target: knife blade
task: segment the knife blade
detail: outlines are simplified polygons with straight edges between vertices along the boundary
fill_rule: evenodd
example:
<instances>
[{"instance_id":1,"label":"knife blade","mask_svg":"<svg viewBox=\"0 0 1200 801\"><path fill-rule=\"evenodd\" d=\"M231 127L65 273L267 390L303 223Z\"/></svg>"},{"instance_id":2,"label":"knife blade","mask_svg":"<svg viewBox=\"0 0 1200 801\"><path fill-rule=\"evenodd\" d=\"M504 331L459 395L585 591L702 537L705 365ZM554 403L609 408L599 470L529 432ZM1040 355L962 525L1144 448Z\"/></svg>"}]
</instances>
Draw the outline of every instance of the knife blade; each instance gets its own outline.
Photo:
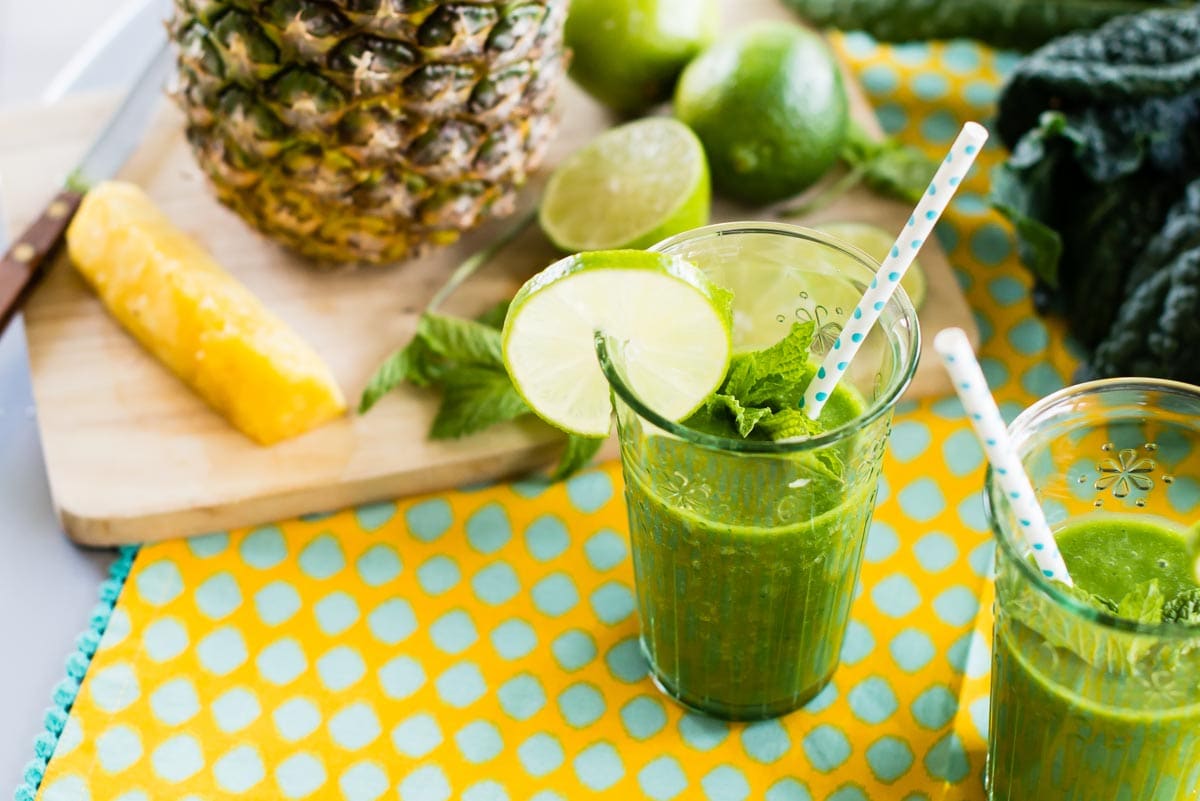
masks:
<instances>
[{"instance_id":1,"label":"knife blade","mask_svg":"<svg viewBox=\"0 0 1200 801\"><path fill-rule=\"evenodd\" d=\"M165 39L158 47L81 161L65 180L62 188L27 229L18 236L0 259L0 335L8 324L43 273L87 190L92 186L115 175L138 144L162 94L164 81L172 69L173 57Z\"/></svg>"}]
</instances>

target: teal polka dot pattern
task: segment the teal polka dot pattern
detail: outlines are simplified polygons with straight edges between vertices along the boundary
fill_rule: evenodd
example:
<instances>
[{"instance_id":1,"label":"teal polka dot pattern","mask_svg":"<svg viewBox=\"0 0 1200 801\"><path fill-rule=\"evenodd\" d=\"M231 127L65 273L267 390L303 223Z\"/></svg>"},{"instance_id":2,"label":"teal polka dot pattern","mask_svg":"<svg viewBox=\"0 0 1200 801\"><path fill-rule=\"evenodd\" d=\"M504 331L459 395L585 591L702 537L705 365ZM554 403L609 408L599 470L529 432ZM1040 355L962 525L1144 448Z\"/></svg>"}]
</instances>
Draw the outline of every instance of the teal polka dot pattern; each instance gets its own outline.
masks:
<instances>
[{"instance_id":1,"label":"teal polka dot pattern","mask_svg":"<svg viewBox=\"0 0 1200 801\"><path fill-rule=\"evenodd\" d=\"M102 769L110 774L121 773L136 763L143 756L143 747L141 739L135 730L128 726L118 725L106 730L96 741L97 758Z\"/></svg>"},{"instance_id":2,"label":"teal polka dot pattern","mask_svg":"<svg viewBox=\"0 0 1200 801\"><path fill-rule=\"evenodd\" d=\"M214 776L219 787L226 792L237 794L244 793L261 783L266 774L261 755L251 746L240 746L231 750L217 760L213 768Z\"/></svg>"},{"instance_id":3,"label":"teal polka dot pattern","mask_svg":"<svg viewBox=\"0 0 1200 801\"><path fill-rule=\"evenodd\" d=\"M576 728L584 728L593 724L603 715L606 709L606 705L603 695L593 684L578 683L567 688L558 698L558 707L564 720L570 725Z\"/></svg>"},{"instance_id":4,"label":"teal polka dot pattern","mask_svg":"<svg viewBox=\"0 0 1200 801\"><path fill-rule=\"evenodd\" d=\"M687 779L677 760L670 756L662 756L648 763L638 774L638 783L643 792L654 801L669 801L681 795L688 786Z\"/></svg>"},{"instance_id":5,"label":"teal polka dot pattern","mask_svg":"<svg viewBox=\"0 0 1200 801\"><path fill-rule=\"evenodd\" d=\"M749 797L750 789L745 777L739 769L731 765L722 765L715 768L703 777L701 784L706 797L710 801L743 801Z\"/></svg>"},{"instance_id":6,"label":"teal polka dot pattern","mask_svg":"<svg viewBox=\"0 0 1200 801\"><path fill-rule=\"evenodd\" d=\"M474 549L481 553L490 555L498 551L508 542L512 535L511 526L503 508L497 504L488 504L477 511L466 521L466 532L468 541Z\"/></svg>"},{"instance_id":7,"label":"teal polka dot pattern","mask_svg":"<svg viewBox=\"0 0 1200 801\"><path fill-rule=\"evenodd\" d=\"M494 724L486 721L474 721L466 726L456 733L454 738L459 750L467 761L473 764L483 764L497 757L504 750L504 741L499 731Z\"/></svg>"},{"instance_id":8,"label":"teal polka dot pattern","mask_svg":"<svg viewBox=\"0 0 1200 801\"><path fill-rule=\"evenodd\" d=\"M384 795L389 788L389 781L386 772L377 764L370 762L357 762L340 775L338 782L339 788L343 796L349 801L376 801Z\"/></svg>"},{"instance_id":9,"label":"teal polka dot pattern","mask_svg":"<svg viewBox=\"0 0 1200 801\"><path fill-rule=\"evenodd\" d=\"M406 514L409 531L418 540L428 543L438 540L451 527L453 520L449 504L444 499L433 499L411 507Z\"/></svg>"},{"instance_id":10,"label":"teal polka dot pattern","mask_svg":"<svg viewBox=\"0 0 1200 801\"><path fill-rule=\"evenodd\" d=\"M866 758L871 771L879 781L889 784L894 782L910 770L915 759L910 746L905 740L895 736L887 735L873 743L866 749Z\"/></svg>"},{"instance_id":11,"label":"teal polka dot pattern","mask_svg":"<svg viewBox=\"0 0 1200 801\"><path fill-rule=\"evenodd\" d=\"M402 563L394 547L386 544L377 544L368 549L355 563L356 570L366 585L374 587L382 586L394 580L402 570Z\"/></svg>"},{"instance_id":12,"label":"teal polka dot pattern","mask_svg":"<svg viewBox=\"0 0 1200 801\"><path fill-rule=\"evenodd\" d=\"M490 636L491 641L497 653L503 658L510 661L520 659L527 655L536 647L538 640L536 632L530 624L523 620L514 618L504 622L493 631Z\"/></svg>"},{"instance_id":13,"label":"teal polka dot pattern","mask_svg":"<svg viewBox=\"0 0 1200 801\"><path fill-rule=\"evenodd\" d=\"M299 558L299 566L306 574L316 579L327 579L335 575L345 567L345 559L338 541L332 535L322 534L310 542L301 552Z\"/></svg>"},{"instance_id":14,"label":"teal polka dot pattern","mask_svg":"<svg viewBox=\"0 0 1200 801\"><path fill-rule=\"evenodd\" d=\"M883 723L895 713L898 707L898 700L889 682L880 677L872 677L865 680L850 690L847 697L853 714L861 720L872 725Z\"/></svg>"},{"instance_id":15,"label":"teal polka dot pattern","mask_svg":"<svg viewBox=\"0 0 1200 801\"><path fill-rule=\"evenodd\" d=\"M741 739L743 747L748 755L757 762L764 764L773 764L782 759L789 752L791 745L790 736L777 719L752 723L743 729Z\"/></svg>"},{"instance_id":16,"label":"teal polka dot pattern","mask_svg":"<svg viewBox=\"0 0 1200 801\"><path fill-rule=\"evenodd\" d=\"M231 627L223 627L206 636L197 644L196 653L201 666L208 672L218 677L229 674L247 661L248 653L245 641L240 631Z\"/></svg>"},{"instance_id":17,"label":"teal polka dot pattern","mask_svg":"<svg viewBox=\"0 0 1200 801\"><path fill-rule=\"evenodd\" d=\"M430 558L419 567L417 577L422 589L429 595L441 595L453 589L459 582L461 578L461 572L456 562L448 556L437 555Z\"/></svg>"},{"instance_id":18,"label":"teal polka dot pattern","mask_svg":"<svg viewBox=\"0 0 1200 801\"><path fill-rule=\"evenodd\" d=\"M430 753L442 743L443 739L440 727L435 719L427 713L418 713L399 723L391 732L391 739L396 751L405 756L415 759L421 759Z\"/></svg>"},{"instance_id":19,"label":"teal polka dot pattern","mask_svg":"<svg viewBox=\"0 0 1200 801\"><path fill-rule=\"evenodd\" d=\"M814 769L820 772L829 773L844 764L851 754L852 748L845 734L838 728L829 724L822 724L811 731L803 740L803 750Z\"/></svg>"},{"instance_id":20,"label":"teal polka dot pattern","mask_svg":"<svg viewBox=\"0 0 1200 801\"><path fill-rule=\"evenodd\" d=\"M150 697L150 703L153 714L161 722L169 726L180 726L195 717L200 711L199 700L193 683L189 679L179 678L168 682L159 687Z\"/></svg>"},{"instance_id":21,"label":"teal polka dot pattern","mask_svg":"<svg viewBox=\"0 0 1200 801\"><path fill-rule=\"evenodd\" d=\"M532 556L539 561L548 562L553 560L562 555L570 544L570 538L565 525L560 518L552 515L544 515L531 523L525 530L525 541L526 547Z\"/></svg>"},{"instance_id":22,"label":"teal polka dot pattern","mask_svg":"<svg viewBox=\"0 0 1200 801\"><path fill-rule=\"evenodd\" d=\"M678 722L679 731L685 743L692 748L698 751L705 752L710 751L723 743L729 737L729 725L721 721L691 713L684 713Z\"/></svg>"},{"instance_id":23,"label":"teal polka dot pattern","mask_svg":"<svg viewBox=\"0 0 1200 801\"><path fill-rule=\"evenodd\" d=\"M336 646L317 660L316 667L322 683L326 688L334 692L339 692L352 686L362 679L366 672L366 666L358 652L348 646Z\"/></svg>"},{"instance_id":24,"label":"teal polka dot pattern","mask_svg":"<svg viewBox=\"0 0 1200 801\"><path fill-rule=\"evenodd\" d=\"M483 697L487 690L486 682L478 666L469 662L461 662L442 673L435 682L439 697L448 705L457 708L464 708L470 706Z\"/></svg>"},{"instance_id":25,"label":"teal polka dot pattern","mask_svg":"<svg viewBox=\"0 0 1200 801\"><path fill-rule=\"evenodd\" d=\"M312 702L303 698L296 698L286 702L275 710L272 716L277 731L285 740L293 742L300 741L315 731L320 727L322 720L320 712Z\"/></svg>"},{"instance_id":26,"label":"teal polka dot pattern","mask_svg":"<svg viewBox=\"0 0 1200 801\"><path fill-rule=\"evenodd\" d=\"M593 636L585 630L576 629L568 631L556 638L552 645L553 654L557 662L562 669L569 672L577 671L589 664L596 658L597 650Z\"/></svg>"},{"instance_id":27,"label":"teal polka dot pattern","mask_svg":"<svg viewBox=\"0 0 1200 801\"><path fill-rule=\"evenodd\" d=\"M213 719L220 731L226 734L233 734L243 730L258 719L262 712L257 694L247 688L239 687L230 690L217 697L212 703L211 708Z\"/></svg>"},{"instance_id":28,"label":"teal polka dot pattern","mask_svg":"<svg viewBox=\"0 0 1200 801\"><path fill-rule=\"evenodd\" d=\"M151 755L154 772L167 782L178 784L192 777L204 767L204 758L198 742L191 735L183 734L168 739L156 748Z\"/></svg>"},{"instance_id":29,"label":"teal polka dot pattern","mask_svg":"<svg viewBox=\"0 0 1200 801\"><path fill-rule=\"evenodd\" d=\"M546 696L541 682L531 674L521 674L504 683L498 690L498 696L501 707L508 716L517 721L525 721L537 714L546 705Z\"/></svg>"},{"instance_id":30,"label":"teal polka dot pattern","mask_svg":"<svg viewBox=\"0 0 1200 801\"><path fill-rule=\"evenodd\" d=\"M540 732L533 735L519 746L517 750L518 759L526 772L531 776L538 778L545 776L557 770L565 762L565 753L557 738L548 733Z\"/></svg>"},{"instance_id":31,"label":"teal polka dot pattern","mask_svg":"<svg viewBox=\"0 0 1200 801\"><path fill-rule=\"evenodd\" d=\"M644 695L636 697L623 706L620 711L620 718L627 733L636 740L645 740L654 736L666 726L667 716L662 702L657 698Z\"/></svg>"},{"instance_id":32,"label":"teal polka dot pattern","mask_svg":"<svg viewBox=\"0 0 1200 801\"><path fill-rule=\"evenodd\" d=\"M625 772L624 765L616 749L609 742L599 742L583 750L573 761L573 767L581 783L589 789L598 792L604 791L623 778Z\"/></svg>"},{"instance_id":33,"label":"teal polka dot pattern","mask_svg":"<svg viewBox=\"0 0 1200 801\"><path fill-rule=\"evenodd\" d=\"M254 596L254 602L259 619L269 626L279 626L291 619L301 609L301 599L293 586L285 582L273 582L262 589Z\"/></svg>"},{"instance_id":34,"label":"teal polka dot pattern","mask_svg":"<svg viewBox=\"0 0 1200 801\"><path fill-rule=\"evenodd\" d=\"M941 685L934 685L919 695L913 702L911 708L914 719L922 726L927 729L936 730L943 728L953 717L957 711L957 698L949 689Z\"/></svg>"}]
</instances>

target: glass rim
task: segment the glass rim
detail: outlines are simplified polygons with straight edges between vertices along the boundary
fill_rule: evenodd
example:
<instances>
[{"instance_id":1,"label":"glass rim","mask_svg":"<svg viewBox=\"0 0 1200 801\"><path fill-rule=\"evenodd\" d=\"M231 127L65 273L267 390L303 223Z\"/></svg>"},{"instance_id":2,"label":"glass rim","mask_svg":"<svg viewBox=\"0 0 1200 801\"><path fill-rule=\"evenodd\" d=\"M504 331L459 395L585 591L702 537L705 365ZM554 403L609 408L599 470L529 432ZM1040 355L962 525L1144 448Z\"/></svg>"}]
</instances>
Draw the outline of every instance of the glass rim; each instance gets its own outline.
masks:
<instances>
[{"instance_id":1,"label":"glass rim","mask_svg":"<svg viewBox=\"0 0 1200 801\"><path fill-rule=\"evenodd\" d=\"M986 471L983 501L988 524L1000 547L1029 583L1058 606L1089 622L1119 631L1176 639L1200 639L1200 626L1172 622L1142 623L1123 618L1083 603L1065 592L1046 577L1018 552L1016 540L1000 523L997 513L998 501L1003 498L994 479L993 467L989 464ZM1031 430L1045 413L1067 399L1125 389L1149 389L1173 393L1200 401L1200 387L1185 383L1166 379L1131 377L1120 377L1090 381L1065 387L1040 399L1020 413L1007 428L1014 441L1021 432Z\"/></svg>"},{"instance_id":2,"label":"glass rim","mask_svg":"<svg viewBox=\"0 0 1200 801\"><path fill-rule=\"evenodd\" d=\"M878 419L895 406L915 375L921 349L921 333L917 312L903 288L898 287L887 304L898 303L901 317L908 321L910 351L904 367L896 372L887 391L870 403L862 414L818 436L777 441L739 439L717 436L693 429L668 419L645 403L625 382L614 363L606 336L598 331L595 337L595 347L602 371L613 392L642 418L658 428L687 442L714 450L738 453L776 455L799 453L826 447L845 439ZM739 234L757 234L778 235L810 241L845 254L875 274L880 270L880 263L855 246L823 232L801 226L772 222L730 222L705 226L670 237L649 248L651 252L662 252L681 243L698 239Z\"/></svg>"}]
</instances>

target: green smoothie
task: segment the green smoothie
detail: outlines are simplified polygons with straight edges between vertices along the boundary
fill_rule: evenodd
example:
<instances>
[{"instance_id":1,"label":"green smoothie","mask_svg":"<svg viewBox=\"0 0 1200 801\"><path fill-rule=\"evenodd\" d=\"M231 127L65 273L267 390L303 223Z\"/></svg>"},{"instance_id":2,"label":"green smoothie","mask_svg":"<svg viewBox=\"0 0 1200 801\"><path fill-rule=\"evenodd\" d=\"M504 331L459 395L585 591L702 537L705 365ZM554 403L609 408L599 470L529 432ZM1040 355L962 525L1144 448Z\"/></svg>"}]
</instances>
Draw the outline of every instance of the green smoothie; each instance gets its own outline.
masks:
<instances>
[{"instance_id":1,"label":"green smoothie","mask_svg":"<svg viewBox=\"0 0 1200 801\"><path fill-rule=\"evenodd\" d=\"M990 732L989 785L991 801L1194 801L1200 797L1200 613L1200 544L1193 533L1149 516L1095 515L1072 520L1055 534L1076 588L1067 594L1105 617L1075 613L1036 590L1007 556L1000 559ZM1132 623L1112 625L1113 616Z\"/></svg>"},{"instance_id":2,"label":"green smoothie","mask_svg":"<svg viewBox=\"0 0 1200 801\"><path fill-rule=\"evenodd\" d=\"M728 719L752 719L775 716L799 707L821 690L836 667L855 587L878 474L878 455L855 434L819 451L788 454L741 454L652 433L635 440L625 434L623 459L644 648L656 678L668 693L696 709ZM864 401L853 388L840 387L823 409L816 430L831 430L863 416ZM687 423L695 429L733 439L739 438L735 416L700 413ZM784 394L801 395L804 382Z\"/></svg>"}]
</instances>

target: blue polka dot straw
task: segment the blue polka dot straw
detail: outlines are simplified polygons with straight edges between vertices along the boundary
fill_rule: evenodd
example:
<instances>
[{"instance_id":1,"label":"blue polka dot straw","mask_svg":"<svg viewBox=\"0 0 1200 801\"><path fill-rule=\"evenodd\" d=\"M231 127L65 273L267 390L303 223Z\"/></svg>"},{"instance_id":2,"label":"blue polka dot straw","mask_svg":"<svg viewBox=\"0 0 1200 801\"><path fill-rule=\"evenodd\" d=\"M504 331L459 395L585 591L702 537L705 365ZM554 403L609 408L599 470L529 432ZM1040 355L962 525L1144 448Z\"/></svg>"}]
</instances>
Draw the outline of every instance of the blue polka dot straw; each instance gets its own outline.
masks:
<instances>
[{"instance_id":1,"label":"blue polka dot straw","mask_svg":"<svg viewBox=\"0 0 1200 801\"><path fill-rule=\"evenodd\" d=\"M873 281L851 316L847 319L838 339L822 364L823 372L811 382L802 401L802 406L810 418L815 420L851 361L917 255L922 245L932 234L936 224L988 138L987 130L977 122L966 122L935 174L930 184L879 269L877 279Z\"/></svg>"},{"instance_id":2,"label":"blue polka dot straw","mask_svg":"<svg viewBox=\"0 0 1200 801\"><path fill-rule=\"evenodd\" d=\"M1036 563L1045 576L1068 585L1073 583L1035 495L1030 480L1008 435L1008 431L965 333L956 327L939 331L934 340L934 345L990 462L994 469L996 478L1014 510L1024 541L1031 546Z\"/></svg>"}]
</instances>

